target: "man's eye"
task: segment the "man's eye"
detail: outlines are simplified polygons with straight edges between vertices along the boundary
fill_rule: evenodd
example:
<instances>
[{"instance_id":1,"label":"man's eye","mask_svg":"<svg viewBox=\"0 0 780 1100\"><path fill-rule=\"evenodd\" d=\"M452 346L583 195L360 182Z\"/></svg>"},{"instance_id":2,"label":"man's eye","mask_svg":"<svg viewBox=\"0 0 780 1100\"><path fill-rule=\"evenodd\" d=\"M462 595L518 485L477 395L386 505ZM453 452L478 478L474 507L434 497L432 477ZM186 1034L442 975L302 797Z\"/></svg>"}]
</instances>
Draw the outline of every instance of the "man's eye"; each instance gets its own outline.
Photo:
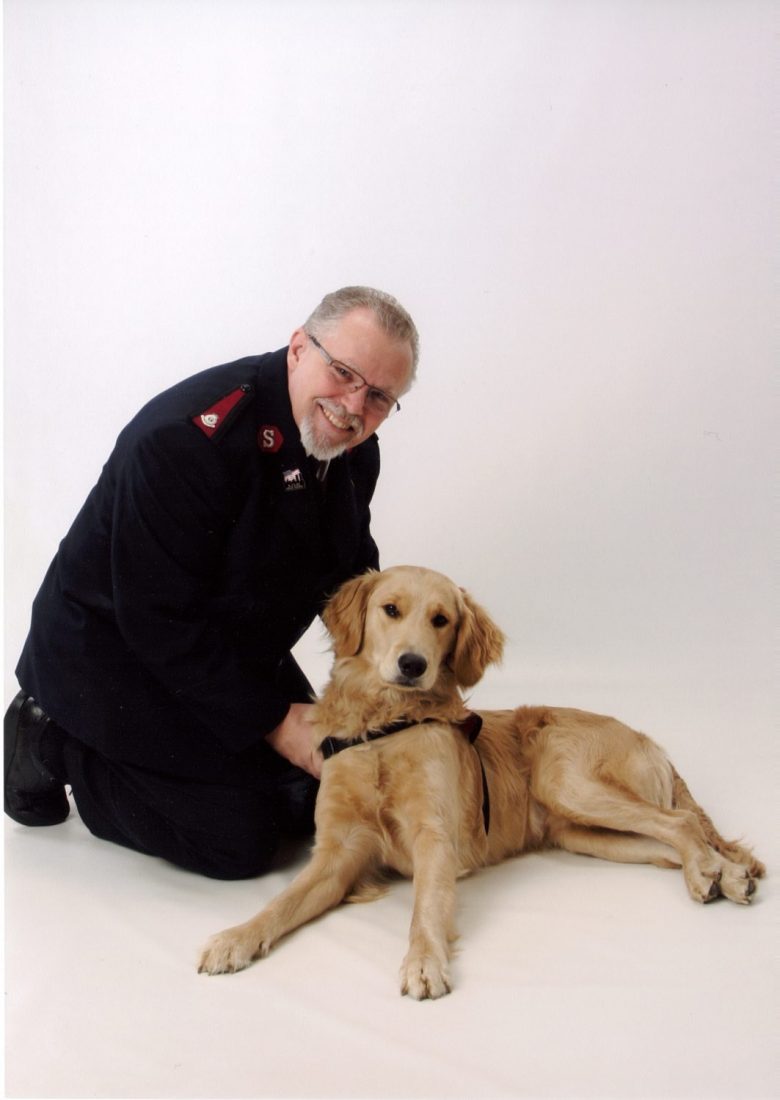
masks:
<instances>
[{"instance_id":1,"label":"man's eye","mask_svg":"<svg viewBox=\"0 0 780 1100\"><path fill-rule=\"evenodd\" d=\"M396 605L389 603L385 605L384 604L383 609L387 615L391 618L395 618L399 617L400 613Z\"/></svg>"},{"instance_id":2,"label":"man's eye","mask_svg":"<svg viewBox=\"0 0 780 1100\"><path fill-rule=\"evenodd\" d=\"M367 396L367 400L380 410L385 411L391 407L392 402L387 394L380 390L374 389L370 389Z\"/></svg>"},{"instance_id":3,"label":"man's eye","mask_svg":"<svg viewBox=\"0 0 780 1100\"><path fill-rule=\"evenodd\" d=\"M439 613L434 616L432 620L432 624L436 629L442 628L448 624L449 620L444 614Z\"/></svg>"},{"instance_id":4,"label":"man's eye","mask_svg":"<svg viewBox=\"0 0 780 1100\"><path fill-rule=\"evenodd\" d=\"M354 375L348 368L341 364L334 361L331 366L339 381L346 384L350 384L354 379Z\"/></svg>"}]
</instances>

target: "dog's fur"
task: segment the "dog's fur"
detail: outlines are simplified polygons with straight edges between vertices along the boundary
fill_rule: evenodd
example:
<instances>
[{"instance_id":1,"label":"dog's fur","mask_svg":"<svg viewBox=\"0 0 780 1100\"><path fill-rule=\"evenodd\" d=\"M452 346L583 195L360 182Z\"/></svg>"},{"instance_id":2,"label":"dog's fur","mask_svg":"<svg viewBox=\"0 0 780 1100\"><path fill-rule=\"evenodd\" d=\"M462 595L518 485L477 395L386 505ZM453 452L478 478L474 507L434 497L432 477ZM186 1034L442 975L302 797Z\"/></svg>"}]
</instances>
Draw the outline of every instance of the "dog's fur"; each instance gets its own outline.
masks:
<instances>
[{"instance_id":1,"label":"dog's fur","mask_svg":"<svg viewBox=\"0 0 780 1100\"><path fill-rule=\"evenodd\" d=\"M366 574L346 583L329 602L323 618L334 642L335 660L331 679L314 712L317 741L361 737L402 717L425 723L342 751L325 761L316 808L316 839L310 862L286 890L250 921L212 937L201 955L200 970L213 974L239 970L266 953L285 934L347 898L374 895L377 871L387 867L414 879L415 897L409 948L401 968L401 991L418 999L438 997L450 991L449 956L453 939L456 877L526 850L555 847L612 860L682 868L690 896L702 903L721 896L746 905L764 868L745 847L723 840L656 743L614 719L571 709L521 707L516 710L480 712L484 728L473 746L456 724L466 714L459 689L474 686L488 664L500 659L505 637L483 610L445 576L408 565ZM481 761L488 779L491 828L484 832Z\"/></svg>"}]
</instances>

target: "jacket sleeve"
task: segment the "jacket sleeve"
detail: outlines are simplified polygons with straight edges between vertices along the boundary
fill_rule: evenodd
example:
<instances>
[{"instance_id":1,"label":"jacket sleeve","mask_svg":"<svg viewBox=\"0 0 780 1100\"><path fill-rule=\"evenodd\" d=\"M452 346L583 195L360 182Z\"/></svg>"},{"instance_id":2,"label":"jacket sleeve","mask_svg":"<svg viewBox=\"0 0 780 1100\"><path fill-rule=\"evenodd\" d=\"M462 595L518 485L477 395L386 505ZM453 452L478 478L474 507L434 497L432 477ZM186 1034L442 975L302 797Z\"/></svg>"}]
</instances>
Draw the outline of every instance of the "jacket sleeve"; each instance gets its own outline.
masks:
<instances>
[{"instance_id":1,"label":"jacket sleeve","mask_svg":"<svg viewBox=\"0 0 780 1100\"><path fill-rule=\"evenodd\" d=\"M138 661L232 751L244 750L278 725L290 706L274 686L274 672L280 655L269 654L267 667L257 668L233 633L213 620L208 611L230 531L245 486L235 481L218 448L187 423L168 425L131 442L116 467L111 523L111 571L115 617L121 636Z\"/></svg>"}]
</instances>

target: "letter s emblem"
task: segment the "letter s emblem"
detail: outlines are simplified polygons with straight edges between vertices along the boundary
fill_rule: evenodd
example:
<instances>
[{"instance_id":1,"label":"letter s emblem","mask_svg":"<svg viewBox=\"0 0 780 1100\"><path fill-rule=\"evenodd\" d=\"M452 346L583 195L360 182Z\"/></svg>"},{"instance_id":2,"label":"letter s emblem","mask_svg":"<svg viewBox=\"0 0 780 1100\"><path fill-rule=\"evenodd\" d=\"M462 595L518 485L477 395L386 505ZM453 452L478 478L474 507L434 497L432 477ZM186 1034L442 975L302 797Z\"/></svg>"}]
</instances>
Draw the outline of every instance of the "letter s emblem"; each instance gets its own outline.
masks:
<instances>
[{"instance_id":1,"label":"letter s emblem","mask_svg":"<svg viewBox=\"0 0 780 1100\"><path fill-rule=\"evenodd\" d=\"M258 432L258 445L263 452L272 453L276 453L282 445L283 441L283 437L281 432L276 426L270 425L262 425Z\"/></svg>"}]
</instances>

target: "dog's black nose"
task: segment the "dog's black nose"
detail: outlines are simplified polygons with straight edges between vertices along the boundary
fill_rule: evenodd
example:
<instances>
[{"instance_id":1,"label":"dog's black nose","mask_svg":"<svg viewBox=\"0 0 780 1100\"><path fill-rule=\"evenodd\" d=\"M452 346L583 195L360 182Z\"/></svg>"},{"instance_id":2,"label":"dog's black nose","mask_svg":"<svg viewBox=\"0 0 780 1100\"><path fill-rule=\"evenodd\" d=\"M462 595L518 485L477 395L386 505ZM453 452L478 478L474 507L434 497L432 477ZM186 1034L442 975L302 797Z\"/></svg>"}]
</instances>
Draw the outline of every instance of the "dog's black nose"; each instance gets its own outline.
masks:
<instances>
[{"instance_id":1,"label":"dog's black nose","mask_svg":"<svg viewBox=\"0 0 780 1100\"><path fill-rule=\"evenodd\" d=\"M398 659L398 666L403 676L408 679L417 679L427 670L427 662L424 657L411 652L402 654Z\"/></svg>"}]
</instances>

